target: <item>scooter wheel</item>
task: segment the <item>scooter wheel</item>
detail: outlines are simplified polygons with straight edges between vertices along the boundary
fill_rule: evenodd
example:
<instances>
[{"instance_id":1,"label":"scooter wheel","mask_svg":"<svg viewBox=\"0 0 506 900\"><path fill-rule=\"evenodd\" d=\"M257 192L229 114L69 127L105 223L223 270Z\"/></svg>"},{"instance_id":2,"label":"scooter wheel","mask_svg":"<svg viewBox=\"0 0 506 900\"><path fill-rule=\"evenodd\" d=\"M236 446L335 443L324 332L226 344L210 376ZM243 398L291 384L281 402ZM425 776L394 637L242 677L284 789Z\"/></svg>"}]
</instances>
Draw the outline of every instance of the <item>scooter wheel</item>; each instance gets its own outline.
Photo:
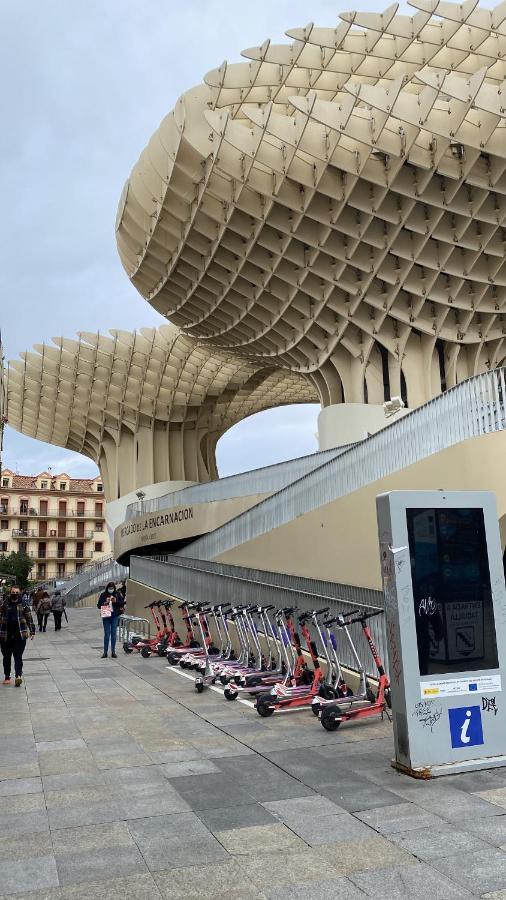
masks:
<instances>
[{"instance_id":1,"label":"scooter wheel","mask_svg":"<svg viewBox=\"0 0 506 900\"><path fill-rule=\"evenodd\" d=\"M313 672L307 669L305 669L302 675L301 680L301 684L310 686L313 682Z\"/></svg>"},{"instance_id":2,"label":"scooter wheel","mask_svg":"<svg viewBox=\"0 0 506 900\"><path fill-rule=\"evenodd\" d=\"M274 710L272 703L272 698L268 695L261 695L257 700L256 707L257 713L262 717L269 717L273 714Z\"/></svg>"},{"instance_id":3,"label":"scooter wheel","mask_svg":"<svg viewBox=\"0 0 506 900\"><path fill-rule=\"evenodd\" d=\"M370 686L368 686L366 692L366 697L368 701L373 705L376 701L376 696L374 692Z\"/></svg>"},{"instance_id":4,"label":"scooter wheel","mask_svg":"<svg viewBox=\"0 0 506 900\"><path fill-rule=\"evenodd\" d=\"M387 688L384 695L385 699L386 706L390 709L392 708L392 705L390 688Z\"/></svg>"},{"instance_id":5,"label":"scooter wheel","mask_svg":"<svg viewBox=\"0 0 506 900\"><path fill-rule=\"evenodd\" d=\"M200 682L195 682L195 688L198 693L202 693L204 689L204 685L203 683L199 681Z\"/></svg>"},{"instance_id":6,"label":"scooter wheel","mask_svg":"<svg viewBox=\"0 0 506 900\"><path fill-rule=\"evenodd\" d=\"M230 676L226 675L221 675L220 674L219 679L222 685L224 685L224 686L228 684L230 680Z\"/></svg>"},{"instance_id":7,"label":"scooter wheel","mask_svg":"<svg viewBox=\"0 0 506 900\"><path fill-rule=\"evenodd\" d=\"M316 702L313 701L311 705L311 709L314 716L318 718L320 711L321 707L320 703Z\"/></svg>"},{"instance_id":8,"label":"scooter wheel","mask_svg":"<svg viewBox=\"0 0 506 900\"><path fill-rule=\"evenodd\" d=\"M166 654L166 646L164 645L159 645L157 649L157 655L160 657L164 657Z\"/></svg>"},{"instance_id":9,"label":"scooter wheel","mask_svg":"<svg viewBox=\"0 0 506 900\"><path fill-rule=\"evenodd\" d=\"M254 687L260 685L262 680L261 678L257 676L252 676L254 677L248 678L245 682L248 687Z\"/></svg>"},{"instance_id":10,"label":"scooter wheel","mask_svg":"<svg viewBox=\"0 0 506 900\"><path fill-rule=\"evenodd\" d=\"M126 654L129 654L133 652L133 648L127 644L125 642L123 645L123 649Z\"/></svg>"},{"instance_id":11,"label":"scooter wheel","mask_svg":"<svg viewBox=\"0 0 506 900\"><path fill-rule=\"evenodd\" d=\"M219 648L213 645L211 645L208 649L209 656L210 655L215 655L219 654Z\"/></svg>"},{"instance_id":12,"label":"scooter wheel","mask_svg":"<svg viewBox=\"0 0 506 900\"><path fill-rule=\"evenodd\" d=\"M189 665L187 661L181 660L180 660L179 664L181 668L185 669L189 668Z\"/></svg>"},{"instance_id":13,"label":"scooter wheel","mask_svg":"<svg viewBox=\"0 0 506 900\"><path fill-rule=\"evenodd\" d=\"M200 645L198 641L194 639L193 638L190 642L189 647L194 649L200 647Z\"/></svg>"},{"instance_id":14,"label":"scooter wheel","mask_svg":"<svg viewBox=\"0 0 506 900\"><path fill-rule=\"evenodd\" d=\"M321 723L325 730L329 731L333 731L337 730L341 723L341 711L337 708L330 709L324 710L321 716Z\"/></svg>"},{"instance_id":15,"label":"scooter wheel","mask_svg":"<svg viewBox=\"0 0 506 900\"><path fill-rule=\"evenodd\" d=\"M167 655L167 659L169 664L173 666L178 664L180 660L180 658L179 654L168 652Z\"/></svg>"},{"instance_id":16,"label":"scooter wheel","mask_svg":"<svg viewBox=\"0 0 506 900\"><path fill-rule=\"evenodd\" d=\"M141 656L144 658L149 658L151 654L150 650L146 647L143 647L140 652L141 652Z\"/></svg>"},{"instance_id":17,"label":"scooter wheel","mask_svg":"<svg viewBox=\"0 0 506 900\"><path fill-rule=\"evenodd\" d=\"M238 695L237 691L232 691L227 687L224 691L224 697L229 701L233 701L237 700L238 696Z\"/></svg>"}]
</instances>

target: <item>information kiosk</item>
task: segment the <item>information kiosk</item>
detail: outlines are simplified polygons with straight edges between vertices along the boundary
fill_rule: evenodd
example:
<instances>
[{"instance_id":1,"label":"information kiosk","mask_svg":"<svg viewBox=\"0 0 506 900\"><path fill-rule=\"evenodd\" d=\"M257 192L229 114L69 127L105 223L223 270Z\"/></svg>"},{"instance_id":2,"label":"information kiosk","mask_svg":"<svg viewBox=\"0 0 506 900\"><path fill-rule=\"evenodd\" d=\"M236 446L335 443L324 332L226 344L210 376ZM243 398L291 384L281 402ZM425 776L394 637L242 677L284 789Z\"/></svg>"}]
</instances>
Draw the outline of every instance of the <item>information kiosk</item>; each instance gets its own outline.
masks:
<instances>
[{"instance_id":1,"label":"information kiosk","mask_svg":"<svg viewBox=\"0 0 506 900\"><path fill-rule=\"evenodd\" d=\"M491 492L395 491L377 497L377 511L382 575L385 603L395 747L394 766L420 778L506 765L506 689L503 695L506 663L506 592L495 498Z\"/></svg>"}]
</instances>

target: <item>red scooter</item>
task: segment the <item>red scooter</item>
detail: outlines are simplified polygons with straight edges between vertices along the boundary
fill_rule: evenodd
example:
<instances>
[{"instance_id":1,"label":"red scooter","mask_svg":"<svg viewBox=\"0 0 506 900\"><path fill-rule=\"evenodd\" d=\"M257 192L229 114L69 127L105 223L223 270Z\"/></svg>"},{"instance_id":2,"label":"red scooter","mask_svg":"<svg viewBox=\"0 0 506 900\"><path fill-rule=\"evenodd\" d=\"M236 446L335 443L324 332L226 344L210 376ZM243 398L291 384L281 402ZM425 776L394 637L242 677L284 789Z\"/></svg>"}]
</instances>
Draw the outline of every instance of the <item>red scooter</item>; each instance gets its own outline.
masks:
<instances>
[{"instance_id":1,"label":"red scooter","mask_svg":"<svg viewBox=\"0 0 506 900\"><path fill-rule=\"evenodd\" d=\"M348 700L344 697L328 701L320 705L319 716L322 726L328 731L334 731L344 722L354 719L366 718L378 714L382 715L391 708L390 683L367 623L368 619L383 613L382 609L373 612L361 615L343 622L346 627L359 622L369 646L379 675L378 684L378 689L374 703L367 700L353 700L353 696Z\"/></svg>"}]
</instances>

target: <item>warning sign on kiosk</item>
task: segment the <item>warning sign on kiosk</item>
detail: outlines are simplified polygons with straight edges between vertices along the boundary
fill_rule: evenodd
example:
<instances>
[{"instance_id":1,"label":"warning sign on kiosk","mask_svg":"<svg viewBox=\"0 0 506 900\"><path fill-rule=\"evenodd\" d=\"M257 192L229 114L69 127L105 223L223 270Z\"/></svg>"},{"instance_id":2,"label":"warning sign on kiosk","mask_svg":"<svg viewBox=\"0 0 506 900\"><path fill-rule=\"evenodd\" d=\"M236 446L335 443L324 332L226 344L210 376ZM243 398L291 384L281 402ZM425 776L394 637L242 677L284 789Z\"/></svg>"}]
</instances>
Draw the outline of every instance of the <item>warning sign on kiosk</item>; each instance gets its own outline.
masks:
<instances>
[{"instance_id":1,"label":"warning sign on kiosk","mask_svg":"<svg viewBox=\"0 0 506 900\"><path fill-rule=\"evenodd\" d=\"M471 677L442 679L420 682L421 698L431 698L455 695L495 692L501 691L501 679L500 675L480 675L482 676Z\"/></svg>"}]
</instances>

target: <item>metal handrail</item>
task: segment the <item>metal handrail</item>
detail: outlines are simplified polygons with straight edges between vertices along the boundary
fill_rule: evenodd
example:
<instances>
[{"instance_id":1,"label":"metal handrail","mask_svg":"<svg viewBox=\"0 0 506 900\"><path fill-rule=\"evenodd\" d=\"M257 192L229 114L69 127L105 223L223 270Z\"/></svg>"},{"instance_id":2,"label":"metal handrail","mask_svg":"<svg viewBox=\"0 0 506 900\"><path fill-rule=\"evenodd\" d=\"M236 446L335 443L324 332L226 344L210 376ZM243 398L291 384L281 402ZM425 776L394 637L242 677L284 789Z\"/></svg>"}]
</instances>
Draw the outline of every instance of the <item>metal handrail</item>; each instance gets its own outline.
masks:
<instances>
[{"instance_id":1,"label":"metal handrail","mask_svg":"<svg viewBox=\"0 0 506 900\"><path fill-rule=\"evenodd\" d=\"M500 368L463 382L396 421L300 478L215 530L178 551L176 556L212 559L229 550L283 525L300 515L311 511L467 439L504 430L506 426L506 401L505 368Z\"/></svg>"},{"instance_id":2,"label":"metal handrail","mask_svg":"<svg viewBox=\"0 0 506 900\"><path fill-rule=\"evenodd\" d=\"M142 515L189 503L208 502L276 491L295 480L303 474L319 466L324 462L342 454L351 444L330 450L322 451L272 465L207 482L190 486L152 499L132 503L127 506L126 520Z\"/></svg>"}]
</instances>

